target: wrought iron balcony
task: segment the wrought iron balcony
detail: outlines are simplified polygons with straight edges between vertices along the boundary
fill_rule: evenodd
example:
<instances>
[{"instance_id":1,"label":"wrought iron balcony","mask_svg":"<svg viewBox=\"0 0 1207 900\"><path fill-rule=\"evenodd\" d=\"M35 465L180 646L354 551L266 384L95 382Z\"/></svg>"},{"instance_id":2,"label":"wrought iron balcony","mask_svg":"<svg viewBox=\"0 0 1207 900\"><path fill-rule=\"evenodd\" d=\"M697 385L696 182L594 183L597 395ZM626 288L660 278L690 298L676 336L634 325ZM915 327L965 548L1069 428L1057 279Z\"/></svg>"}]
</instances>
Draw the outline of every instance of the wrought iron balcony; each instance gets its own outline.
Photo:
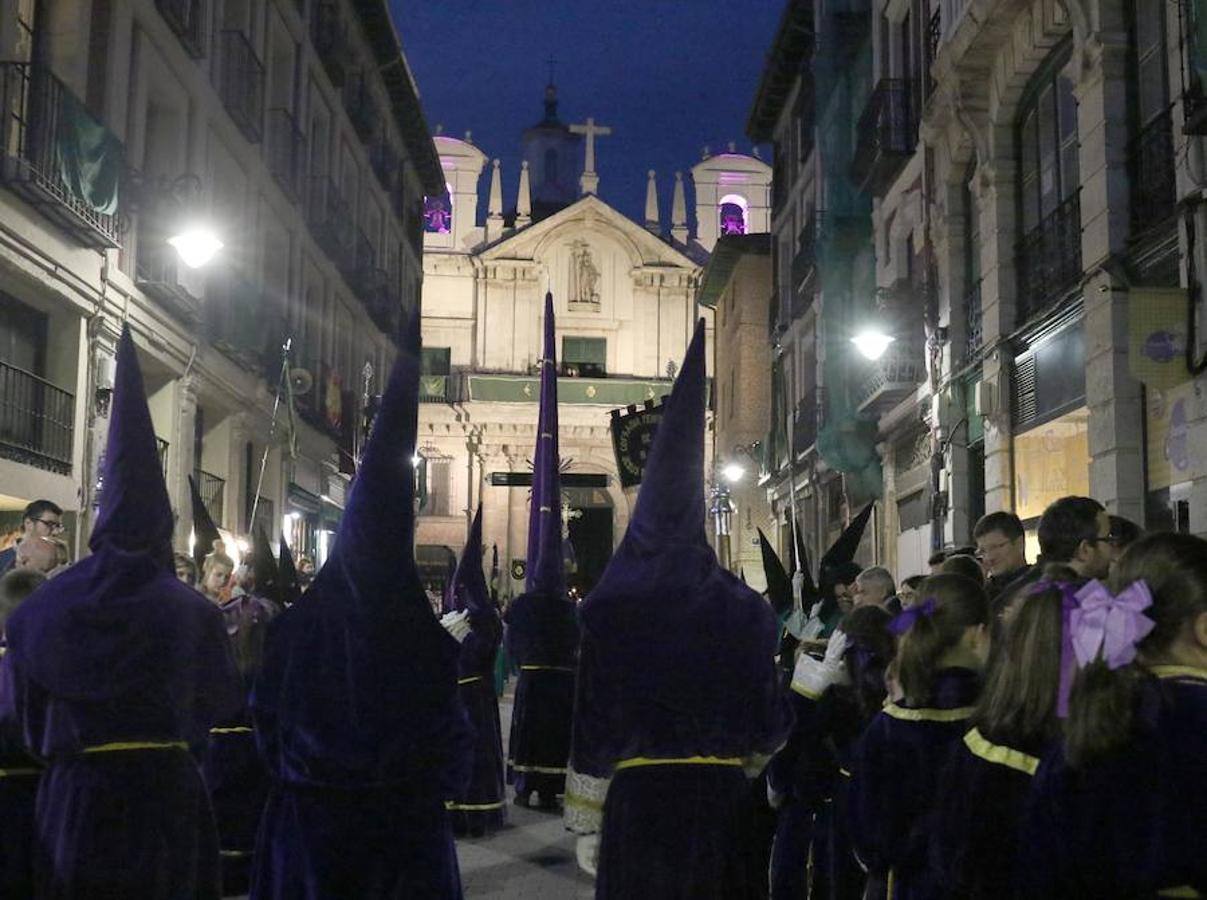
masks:
<instances>
[{"instance_id":1,"label":"wrought iron balcony","mask_svg":"<svg viewBox=\"0 0 1207 900\"><path fill-rule=\"evenodd\" d=\"M336 181L326 176L311 176L307 196L307 218L314 238L341 271L349 271L355 266L355 240L349 205Z\"/></svg>"},{"instance_id":2,"label":"wrought iron balcony","mask_svg":"<svg viewBox=\"0 0 1207 900\"><path fill-rule=\"evenodd\" d=\"M857 393L857 407L862 412L870 412L878 415L890 409L914 391L926 376L925 353L917 340L899 340L890 345L880 359L867 363L867 371L859 385Z\"/></svg>"},{"instance_id":3,"label":"wrought iron balcony","mask_svg":"<svg viewBox=\"0 0 1207 900\"><path fill-rule=\"evenodd\" d=\"M963 303L965 318L966 338L965 351L962 359L964 364L970 364L977 356L981 349L983 341L983 313L980 282L978 282L966 295Z\"/></svg>"},{"instance_id":4,"label":"wrought iron balcony","mask_svg":"<svg viewBox=\"0 0 1207 900\"><path fill-rule=\"evenodd\" d=\"M443 403L450 402L452 398L451 389L454 380L449 376L437 374L433 375L423 374L420 377L419 399L420 403Z\"/></svg>"},{"instance_id":5,"label":"wrought iron balcony","mask_svg":"<svg viewBox=\"0 0 1207 900\"><path fill-rule=\"evenodd\" d=\"M1079 198L1075 195L1067 199L1025 236L1020 243L1017 260L1019 321L1022 322L1077 285L1082 276L1081 238Z\"/></svg>"},{"instance_id":6,"label":"wrought iron balcony","mask_svg":"<svg viewBox=\"0 0 1207 900\"><path fill-rule=\"evenodd\" d=\"M344 88L343 96L345 108L355 131L367 143L371 142L378 128L380 116L369 89L367 78L362 71L349 76Z\"/></svg>"},{"instance_id":7,"label":"wrought iron balcony","mask_svg":"<svg viewBox=\"0 0 1207 900\"><path fill-rule=\"evenodd\" d=\"M300 198L304 152L304 138L291 111L283 108L274 108L268 111L267 142L267 158L269 169L284 192L295 201Z\"/></svg>"},{"instance_id":8,"label":"wrought iron balcony","mask_svg":"<svg viewBox=\"0 0 1207 900\"><path fill-rule=\"evenodd\" d=\"M0 457L61 474L70 474L72 467L73 437L75 414L75 400L72 394L33 374L0 361Z\"/></svg>"},{"instance_id":9,"label":"wrought iron balcony","mask_svg":"<svg viewBox=\"0 0 1207 900\"><path fill-rule=\"evenodd\" d=\"M123 228L120 205L125 151L120 141L103 126L48 68L30 63L0 62L0 180L87 248L120 248Z\"/></svg>"},{"instance_id":10,"label":"wrought iron balcony","mask_svg":"<svg viewBox=\"0 0 1207 900\"><path fill-rule=\"evenodd\" d=\"M929 99L935 89L935 83L933 70L943 33L941 7L936 7L928 20L926 39L925 77L924 84L925 96Z\"/></svg>"},{"instance_id":11,"label":"wrought iron balcony","mask_svg":"<svg viewBox=\"0 0 1207 900\"><path fill-rule=\"evenodd\" d=\"M225 479L198 468L194 472L194 478L201 498L214 523L221 525L223 520Z\"/></svg>"},{"instance_id":12,"label":"wrought iron balcony","mask_svg":"<svg viewBox=\"0 0 1207 900\"><path fill-rule=\"evenodd\" d=\"M205 21L206 6L203 0L156 0L156 5L162 17L176 35L190 56L201 59L205 54Z\"/></svg>"},{"instance_id":13,"label":"wrought iron balcony","mask_svg":"<svg viewBox=\"0 0 1207 900\"><path fill-rule=\"evenodd\" d=\"M199 317L201 301L185 283L181 276L185 271L175 249L167 244L163 234L151 224L140 229L137 247L136 270L136 285L176 316L189 324L194 324Z\"/></svg>"},{"instance_id":14,"label":"wrought iron balcony","mask_svg":"<svg viewBox=\"0 0 1207 900\"><path fill-rule=\"evenodd\" d=\"M348 74L350 55L348 46L346 26L340 14L338 1L334 0L319 0L313 12L311 37L317 54L333 84L337 87L343 86Z\"/></svg>"},{"instance_id":15,"label":"wrought iron balcony","mask_svg":"<svg viewBox=\"0 0 1207 900\"><path fill-rule=\"evenodd\" d=\"M1133 237L1170 223L1176 211L1176 181L1173 136L1172 111L1168 110L1147 124L1133 139L1129 148L1131 199L1131 230Z\"/></svg>"},{"instance_id":16,"label":"wrought iron balcony","mask_svg":"<svg viewBox=\"0 0 1207 900\"><path fill-rule=\"evenodd\" d=\"M791 271L794 293L799 294L809 286L806 282L811 282L816 274L816 217L811 215L803 227L798 237L799 248L793 258Z\"/></svg>"},{"instance_id":17,"label":"wrought iron balcony","mask_svg":"<svg viewBox=\"0 0 1207 900\"><path fill-rule=\"evenodd\" d=\"M270 336L267 302L262 290L234 269L228 268L213 271L207 282L205 305L205 330L208 340L226 355L250 371L258 373L271 373L280 365L275 336Z\"/></svg>"},{"instance_id":18,"label":"wrought iron balcony","mask_svg":"<svg viewBox=\"0 0 1207 900\"><path fill-rule=\"evenodd\" d=\"M223 30L220 34L219 94L224 105L235 124L250 142L257 143L262 139L263 117L264 68L246 34L238 30Z\"/></svg>"},{"instance_id":19,"label":"wrought iron balcony","mask_svg":"<svg viewBox=\"0 0 1207 900\"><path fill-rule=\"evenodd\" d=\"M917 124L911 99L911 83L904 79L881 79L872 93L857 125L855 150L850 169L850 177L862 190L875 196L881 196L907 160L915 152L917 141Z\"/></svg>"}]
</instances>

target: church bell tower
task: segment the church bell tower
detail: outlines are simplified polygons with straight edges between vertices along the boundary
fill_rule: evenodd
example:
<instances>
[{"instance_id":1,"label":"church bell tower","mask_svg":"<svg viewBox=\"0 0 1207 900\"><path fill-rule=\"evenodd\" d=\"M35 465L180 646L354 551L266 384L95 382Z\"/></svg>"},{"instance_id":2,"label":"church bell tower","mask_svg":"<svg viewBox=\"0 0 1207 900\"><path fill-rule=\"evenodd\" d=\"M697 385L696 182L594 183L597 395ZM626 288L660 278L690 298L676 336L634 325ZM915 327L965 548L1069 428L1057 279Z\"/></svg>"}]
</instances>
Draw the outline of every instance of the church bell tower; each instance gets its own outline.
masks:
<instances>
[{"instance_id":1,"label":"church bell tower","mask_svg":"<svg viewBox=\"0 0 1207 900\"><path fill-rule=\"evenodd\" d=\"M524 131L522 138L522 157L528 164L532 202L532 220L538 221L574 203L578 197L579 161L581 138L558 118L557 86L551 80L546 87L544 100L545 114L543 120Z\"/></svg>"}]
</instances>

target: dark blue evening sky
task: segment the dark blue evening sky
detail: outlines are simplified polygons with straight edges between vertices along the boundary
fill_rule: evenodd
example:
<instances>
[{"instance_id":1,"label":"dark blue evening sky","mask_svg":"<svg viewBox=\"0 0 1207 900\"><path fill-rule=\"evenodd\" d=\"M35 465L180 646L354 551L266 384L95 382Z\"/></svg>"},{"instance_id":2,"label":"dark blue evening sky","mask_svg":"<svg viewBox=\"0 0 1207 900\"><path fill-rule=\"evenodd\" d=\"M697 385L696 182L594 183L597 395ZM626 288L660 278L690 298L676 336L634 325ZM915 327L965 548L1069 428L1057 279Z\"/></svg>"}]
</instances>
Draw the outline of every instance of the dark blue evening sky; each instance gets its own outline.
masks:
<instances>
[{"instance_id":1,"label":"dark blue evening sky","mask_svg":"<svg viewBox=\"0 0 1207 900\"><path fill-rule=\"evenodd\" d=\"M548 78L547 57L555 57L561 121L582 123L588 115L613 128L612 136L596 139L600 198L639 222L644 216L646 171L657 170L662 222L668 228L674 170L686 172L700 159L705 144L721 151L730 140L749 153L744 125L783 6L778 0L391 0L395 20L418 85L428 122L459 138L469 129L478 148L502 161L504 205L514 206L519 169L521 131L543 118L542 93ZM484 174L479 194L488 191L488 175Z\"/></svg>"}]
</instances>

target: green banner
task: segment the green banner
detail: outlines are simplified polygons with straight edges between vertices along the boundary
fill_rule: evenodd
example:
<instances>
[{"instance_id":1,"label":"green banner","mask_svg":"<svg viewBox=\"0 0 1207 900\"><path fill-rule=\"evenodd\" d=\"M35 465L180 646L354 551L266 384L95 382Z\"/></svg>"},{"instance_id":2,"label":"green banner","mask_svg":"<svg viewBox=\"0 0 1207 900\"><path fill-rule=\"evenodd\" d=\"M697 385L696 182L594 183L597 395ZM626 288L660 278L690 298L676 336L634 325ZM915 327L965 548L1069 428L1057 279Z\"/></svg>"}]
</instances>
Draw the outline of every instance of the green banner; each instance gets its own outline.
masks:
<instances>
[{"instance_id":1,"label":"green banner","mask_svg":"<svg viewBox=\"0 0 1207 900\"><path fill-rule=\"evenodd\" d=\"M558 380L558 404L602 405L615 408L632 404L641 405L647 400L657 400L670 393L672 382L668 380L648 380L562 378ZM535 377L496 375L468 375L468 400L495 402L538 402L540 390L539 378Z\"/></svg>"}]
</instances>

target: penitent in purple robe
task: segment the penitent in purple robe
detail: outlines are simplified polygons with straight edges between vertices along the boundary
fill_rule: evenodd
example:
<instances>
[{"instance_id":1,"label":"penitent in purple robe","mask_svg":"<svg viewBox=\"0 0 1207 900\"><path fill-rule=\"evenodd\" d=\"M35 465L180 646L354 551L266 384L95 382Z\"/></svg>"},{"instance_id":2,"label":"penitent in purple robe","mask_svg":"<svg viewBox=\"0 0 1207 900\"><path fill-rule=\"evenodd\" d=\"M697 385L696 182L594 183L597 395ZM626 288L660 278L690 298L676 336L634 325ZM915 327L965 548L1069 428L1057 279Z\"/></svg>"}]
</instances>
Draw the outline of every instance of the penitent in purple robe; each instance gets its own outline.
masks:
<instances>
[{"instance_id":1,"label":"penitent in purple robe","mask_svg":"<svg viewBox=\"0 0 1207 900\"><path fill-rule=\"evenodd\" d=\"M100 509L90 540L91 555L45 584L22 604L7 623L8 648L0 675L0 714L19 728L27 748L49 762L37 797L35 878L37 898L215 898L219 896L218 847L210 805L197 763L187 747L203 748L211 726L240 705L239 683L218 611L198 593L175 578L171 564L172 518L132 338L126 329L120 342Z\"/></svg>"},{"instance_id":2,"label":"penitent in purple robe","mask_svg":"<svg viewBox=\"0 0 1207 900\"><path fill-rule=\"evenodd\" d=\"M545 295L544 351L541 363L541 383L528 536L526 591L514 600L506 614L506 643L511 660L519 669L508 748L509 779L522 803L534 792L539 794L543 805L552 806L555 797L564 791L574 699L574 668L579 636L574 604L566 596L563 553L559 461L555 327L552 294Z\"/></svg>"},{"instance_id":3,"label":"penitent in purple robe","mask_svg":"<svg viewBox=\"0 0 1207 900\"><path fill-rule=\"evenodd\" d=\"M620 547L582 608L582 640L576 696L572 763L575 773L610 781L603 807L596 894L601 899L644 897L740 900L765 894L766 858L752 871L750 848L752 807L746 771L758 769L785 741L792 718L774 659L778 637L776 615L764 599L719 565L705 538L704 463L705 396L704 327L698 323L651 448L636 509Z\"/></svg>"},{"instance_id":4,"label":"penitent in purple robe","mask_svg":"<svg viewBox=\"0 0 1207 900\"><path fill-rule=\"evenodd\" d=\"M464 790L449 801L455 832L477 835L501 825L504 819L504 763L498 702L494 684L494 668L503 630L498 612L490 598L482 570L482 511L480 506L471 527L466 546L453 577L452 606L458 610L468 610L471 629L460 648L458 689L474 732L472 772Z\"/></svg>"},{"instance_id":5,"label":"penitent in purple robe","mask_svg":"<svg viewBox=\"0 0 1207 900\"><path fill-rule=\"evenodd\" d=\"M979 674L966 668L949 668L936 673L930 705L922 708L890 703L873 720L857 744L852 762L852 778L846 798L852 840L857 856L867 868L869 879L868 898L880 896L880 885L890 897L905 900L942 896L940 885L929 865L930 842L939 779L952 750L965 734L980 690Z\"/></svg>"},{"instance_id":6,"label":"penitent in purple robe","mask_svg":"<svg viewBox=\"0 0 1207 900\"><path fill-rule=\"evenodd\" d=\"M1020 897L1048 900L1074 897L1131 898L1207 896L1207 670L1173 666L1156 666L1153 679L1140 692L1132 736L1124 748L1081 769L1071 768L1059 747L1048 754L1037 771L1023 830L1023 863L1019 866Z\"/></svg>"},{"instance_id":7,"label":"penitent in purple robe","mask_svg":"<svg viewBox=\"0 0 1207 900\"><path fill-rule=\"evenodd\" d=\"M262 667L251 700L256 737L274 782L259 830L250 897L254 900L327 900L331 898L455 900L462 895L446 800L460 793L469 769L472 735L456 688L459 645L436 620L419 581L412 552L414 471L409 461L415 447L418 394L418 352L409 339L396 363L346 507L331 556L301 598L270 624Z\"/></svg>"}]
</instances>

